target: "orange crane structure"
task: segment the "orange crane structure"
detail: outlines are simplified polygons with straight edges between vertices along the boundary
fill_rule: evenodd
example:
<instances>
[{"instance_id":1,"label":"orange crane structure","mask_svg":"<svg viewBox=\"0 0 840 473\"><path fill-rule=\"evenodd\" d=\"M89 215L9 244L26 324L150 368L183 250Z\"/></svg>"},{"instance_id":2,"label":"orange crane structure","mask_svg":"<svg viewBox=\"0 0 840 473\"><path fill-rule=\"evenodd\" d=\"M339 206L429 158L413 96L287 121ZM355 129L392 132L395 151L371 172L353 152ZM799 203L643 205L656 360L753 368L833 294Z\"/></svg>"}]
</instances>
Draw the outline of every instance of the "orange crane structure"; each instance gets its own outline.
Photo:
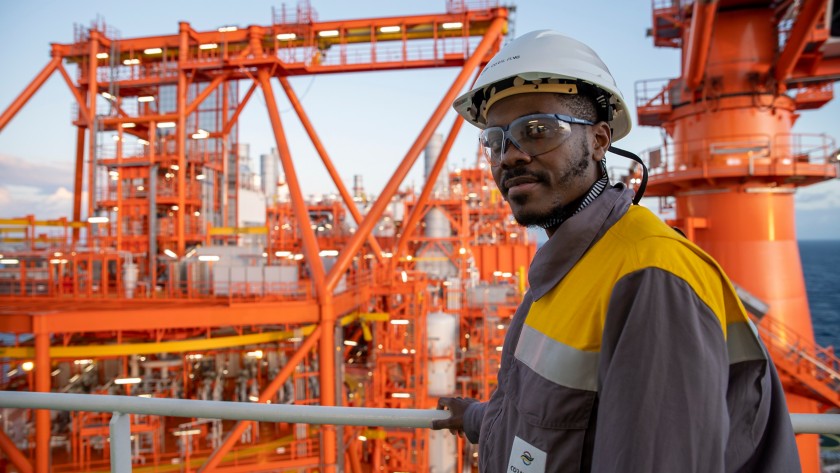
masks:
<instances>
[{"instance_id":1,"label":"orange crane structure","mask_svg":"<svg viewBox=\"0 0 840 473\"><path fill-rule=\"evenodd\" d=\"M838 177L838 150L836 142L828 136L795 134L790 131L800 111L819 108L833 98L833 83L840 78L840 4L823 0L654 0L652 37L656 46L682 49L681 76L675 79L637 82L636 101L639 124L663 127L667 134L664 145L647 151L650 174L646 195L659 197L661 207L675 209L675 224L720 262L735 283L770 306L757 325L784 381L790 412L814 412L840 405L835 376L840 364L832 351L815 346L794 224L794 192L798 188ZM803 435L797 438L804 472L820 472L817 435Z\"/></svg>"},{"instance_id":2,"label":"orange crane structure","mask_svg":"<svg viewBox=\"0 0 840 473\"><path fill-rule=\"evenodd\" d=\"M0 221L0 332L17 334L15 345L0 347L3 389L135 395L304 404L433 408L439 395L490 396L506 324L525 287L524 271L537 247L515 224L481 161L473 169L443 170L462 121L456 118L444 140L435 134L455 97L500 46L508 27L509 9L493 1L450 0L441 14L322 22L308 3L273 11L271 25L198 31L183 21L174 35L122 39L103 23L77 29L73 44L53 44L50 62L0 116L0 132L52 74L59 73L74 97L77 137L73 215L70 219L40 220L31 215ZM366 429L330 426L233 424L200 420L135 416L132 425L134 463L193 471L339 471L429 471L431 461L471 462L454 438L418 429ZM292 76L439 67L458 68L457 75L378 197L370 202L348 191L288 79ZM6 459L23 472L108 470L107 426L100 416L77 414L64 418L40 411L5 412L0 448ZM264 227L238 227L238 117L262 92L290 199L269 204ZM338 191L335 200L308 201L304 196L271 83L280 84ZM425 148L428 182L419 195L398 188Z\"/></svg>"}]
</instances>

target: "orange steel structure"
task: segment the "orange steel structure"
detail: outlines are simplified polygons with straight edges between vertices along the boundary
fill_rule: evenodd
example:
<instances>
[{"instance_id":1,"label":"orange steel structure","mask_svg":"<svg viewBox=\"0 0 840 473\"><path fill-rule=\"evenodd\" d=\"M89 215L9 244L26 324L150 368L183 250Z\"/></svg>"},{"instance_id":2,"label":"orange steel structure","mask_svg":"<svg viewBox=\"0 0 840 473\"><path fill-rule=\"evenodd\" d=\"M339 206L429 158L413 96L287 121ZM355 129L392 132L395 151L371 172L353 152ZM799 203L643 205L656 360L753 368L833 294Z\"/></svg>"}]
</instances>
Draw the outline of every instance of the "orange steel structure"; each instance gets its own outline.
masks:
<instances>
[{"instance_id":1,"label":"orange steel structure","mask_svg":"<svg viewBox=\"0 0 840 473\"><path fill-rule=\"evenodd\" d=\"M662 207L675 208L675 222L693 240L715 257L735 282L768 304L770 310L757 324L784 380L791 412L811 412L840 405L833 379L820 375L820 366L840 367L832 352L815 346L794 226L794 189L838 177L838 149L834 140L825 136L792 134L791 129L801 110L817 109L833 98L833 82L840 78L840 44L837 5L824 0L785 1L735 0L674 1L653 0L653 36L656 46L682 48L681 77L673 79L637 83L638 121L643 125L663 127L667 133L666 144L646 152L650 173L646 195L659 197ZM798 442L804 472L820 472L817 435L802 435Z\"/></svg>"},{"instance_id":2,"label":"orange steel structure","mask_svg":"<svg viewBox=\"0 0 840 473\"><path fill-rule=\"evenodd\" d=\"M77 137L73 218L42 222L33 216L0 220L0 241L18 248L0 257L0 331L23 336L11 347L0 347L3 388L322 404L432 408L437 398L428 394L426 365L438 359L458 361L457 394L489 397L505 325L525 287L524 270L536 249L525 233L516 227L482 163L449 173L449 192L437 196L427 184L419 195L397 190L444 117L453 99L499 47L508 25L508 9L492 1L450 0L442 14L321 22L307 3L274 12L271 25L198 32L183 21L175 35L121 39L104 24L77 30L74 44L52 44L52 60L0 116L0 132L52 74L60 73L76 100ZM459 72L376 200L361 209L346 188L287 78L303 74L455 67ZM136 459L162 468L172 460L199 471L263 471L293 468L331 472L345 464L350 471L427 471L429 466L429 432L288 425L214 424L167 418L132 420ZM51 419L48 411L11 415L24 426L34 417L34 432L23 428L0 433L0 450L18 470L39 472L107 469L107 450L99 417L84 415ZM264 98L291 200L268 206L265 227L236 228L238 117L259 89ZM340 201L306 202L272 89L273 80L280 84L335 184ZM430 356L425 320L432 311L445 311L458 318L461 334L443 355ZM437 181L462 122L457 118L428 174L428 183ZM430 214L442 217L448 227L445 235L430 236L424 229ZM445 278L423 267L442 259L451 274ZM237 247L245 236L262 242L257 252ZM226 257L247 262L241 268L224 265ZM375 228L388 222L394 232L378 235ZM385 213L400 206L401 221ZM268 273L295 277L268 280ZM481 292L466 283L480 281Z\"/></svg>"}]
</instances>

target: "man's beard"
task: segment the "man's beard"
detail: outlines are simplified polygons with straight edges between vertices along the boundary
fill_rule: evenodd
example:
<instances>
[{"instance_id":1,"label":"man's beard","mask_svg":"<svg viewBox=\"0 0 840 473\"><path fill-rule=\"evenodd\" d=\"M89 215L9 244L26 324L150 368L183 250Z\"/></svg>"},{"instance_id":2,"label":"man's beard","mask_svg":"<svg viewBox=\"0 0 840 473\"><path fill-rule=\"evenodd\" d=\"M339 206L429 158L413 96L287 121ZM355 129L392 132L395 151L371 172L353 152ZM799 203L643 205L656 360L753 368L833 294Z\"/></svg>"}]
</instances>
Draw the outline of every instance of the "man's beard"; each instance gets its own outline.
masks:
<instances>
[{"instance_id":1,"label":"man's beard","mask_svg":"<svg viewBox=\"0 0 840 473\"><path fill-rule=\"evenodd\" d=\"M553 204L548 210L541 212L526 212L514 213L515 220L521 225L527 227L537 227L545 229L556 227L571 215L577 208L583 195L577 197L565 205L560 202L560 197L553 193L546 197L553 199ZM579 158L566 170L560 178L559 183L567 182L571 179L584 176L590 165L592 151L582 142L582 151ZM510 199L512 203L520 205L526 204L529 198L535 198L531 196L517 196Z\"/></svg>"}]
</instances>

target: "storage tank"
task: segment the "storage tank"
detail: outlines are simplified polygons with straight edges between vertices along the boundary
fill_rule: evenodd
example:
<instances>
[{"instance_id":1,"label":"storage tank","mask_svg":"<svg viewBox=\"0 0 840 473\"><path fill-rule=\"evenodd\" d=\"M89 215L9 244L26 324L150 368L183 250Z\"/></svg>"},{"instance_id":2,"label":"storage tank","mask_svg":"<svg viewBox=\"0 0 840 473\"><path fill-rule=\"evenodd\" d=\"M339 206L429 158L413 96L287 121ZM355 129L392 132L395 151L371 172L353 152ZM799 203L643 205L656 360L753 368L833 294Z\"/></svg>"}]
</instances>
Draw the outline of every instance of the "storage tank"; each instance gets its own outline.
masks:
<instances>
[{"instance_id":1,"label":"storage tank","mask_svg":"<svg viewBox=\"0 0 840 473\"><path fill-rule=\"evenodd\" d=\"M427 375L429 396L450 396L456 393L456 374L455 355L458 342L458 318L454 315L443 312L432 312L427 315L427 348L429 361ZM456 438L447 431L430 431L429 442L429 471L435 473L452 473L456 472L457 450Z\"/></svg>"}]
</instances>

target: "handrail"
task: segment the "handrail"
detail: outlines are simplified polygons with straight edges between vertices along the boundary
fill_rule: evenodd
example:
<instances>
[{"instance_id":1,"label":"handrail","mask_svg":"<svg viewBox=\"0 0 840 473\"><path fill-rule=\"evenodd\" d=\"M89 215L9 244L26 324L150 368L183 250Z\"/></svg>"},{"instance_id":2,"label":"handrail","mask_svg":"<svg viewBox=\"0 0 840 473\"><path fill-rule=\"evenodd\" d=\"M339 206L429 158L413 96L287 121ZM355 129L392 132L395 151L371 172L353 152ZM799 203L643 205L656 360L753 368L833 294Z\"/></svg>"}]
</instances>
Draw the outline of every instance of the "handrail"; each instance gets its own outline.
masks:
<instances>
[{"instance_id":1,"label":"handrail","mask_svg":"<svg viewBox=\"0 0 840 473\"><path fill-rule=\"evenodd\" d=\"M0 407L96 412L118 412L124 414L135 414L216 419L338 425L394 427L411 428L430 428L432 421L449 418L449 412L430 409L406 409L314 406L309 405L267 404L244 402L210 401L164 398L146 398L134 396L51 393L16 391L0 392ZM837 433L840 433L840 414L838 414L838 426Z\"/></svg>"},{"instance_id":2,"label":"handrail","mask_svg":"<svg viewBox=\"0 0 840 473\"><path fill-rule=\"evenodd\" d=\"M14 391L0 392L0 407L114 413L110 422L111 472L131 473L130 414L135 414L270 422L414 428L431 428L432 421L449 418L449 412L431 409L413 409L338 407L196 400L161 398L145 398L129 396L53 393ZM795 433L817 433L840 434L840 414L790 414Z\"/></svg>"}]
</instances>

